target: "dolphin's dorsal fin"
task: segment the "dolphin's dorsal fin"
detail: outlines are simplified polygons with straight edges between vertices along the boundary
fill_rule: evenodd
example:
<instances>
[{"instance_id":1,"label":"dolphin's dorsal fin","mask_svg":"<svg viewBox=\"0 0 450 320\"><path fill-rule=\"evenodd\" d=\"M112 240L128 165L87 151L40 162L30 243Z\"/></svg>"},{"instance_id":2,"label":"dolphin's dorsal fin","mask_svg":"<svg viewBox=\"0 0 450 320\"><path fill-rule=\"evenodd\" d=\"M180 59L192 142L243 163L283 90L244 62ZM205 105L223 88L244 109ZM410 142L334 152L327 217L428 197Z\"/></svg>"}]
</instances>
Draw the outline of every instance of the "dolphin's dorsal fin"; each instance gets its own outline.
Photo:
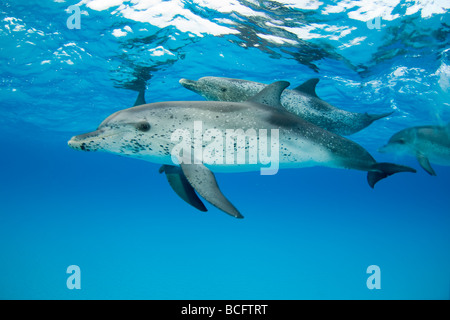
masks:
<instances>
[{"instance_id":1,"label":"dolphin's dorsal fin","mask_svg":"<svg viewBox=\"0 0 450 320\"><path fill-rule=\"evenodd\" d=\"M137 98L134 104L134 106L137 106L146 104L145 97L145 90L141 90L141 92L140 90Z\"/></svg>"},{"instance_id":2,"label":"dolphin's dorsal fin","mask_svg":"<svg viewBox=\"0 0 450 320\"><path fill-rule=\"evenodd\" d=\"M248 100L249 102L253 102L262 104L266 105L280 109L284 109L280 101L281 95L285 88L286 88L291 84L286 81L278 81L271 84L266 87L260 92L253 97Z\"/></svg>"},{"instance_id":3,"label":"dolphin's dorsal fin","mask_svg":"<svg viewBox=\"0 0 450 320\"><path fill-rule=\"evenodd\" d=\"M315 88L316 90L316 86L319 81L319 79L317 78L313 78L309 80L308 80L294 89L296 91L313 96L314 97L319 98L316 93Z\"/></svg>"}]
</instances>

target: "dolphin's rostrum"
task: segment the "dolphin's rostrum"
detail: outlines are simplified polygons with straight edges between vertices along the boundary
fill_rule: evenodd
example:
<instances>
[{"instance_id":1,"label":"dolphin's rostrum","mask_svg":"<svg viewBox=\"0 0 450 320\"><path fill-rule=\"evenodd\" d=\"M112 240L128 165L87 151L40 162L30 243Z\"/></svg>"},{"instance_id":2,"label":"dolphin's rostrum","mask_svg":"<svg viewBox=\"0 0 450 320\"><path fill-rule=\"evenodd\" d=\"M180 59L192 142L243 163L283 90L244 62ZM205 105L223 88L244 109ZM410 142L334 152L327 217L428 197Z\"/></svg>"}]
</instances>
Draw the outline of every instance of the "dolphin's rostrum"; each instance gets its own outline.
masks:
<instances>
[{"instance_id":1,"label":"dolphin's rostrum","mask_svg":"<svg viewBox=\"0 0 450 320\"><path fill-rule=\"evenodd\" d=\"M260 170L262 163L259 153L257 163L249 163L249 155L258 144L250 144L248 140L243 146L237 143L231 144L231 150L225 150L228 145L222 141L210 140L200 146L205 150L213 144L216 151L230 151L236 154L242 150L246 156L244 163L215 162L211 163L199 163L186 158L195 157L195 152L184 152L176 155L178 163L173 162L173 151L177 141L172 140L174 132L181 129L187 132L194 132L195 122L201 121L205 132L225 132L231 129L237 136L236 140L250 138L245 134L253 129L277 133L277 135L269 135L270 140L277 136L279 145L277 157L280 168L295 168L317 166L323 166L368 171L367 179L371 188L380 180L398 172L416 172L408 167L387 163L377 163L374 159L363 147L352 141L316 126L287 111L281 106L280 99L282 92L290 83L279 81L268 86L255 96L245 102L189 101L180 101L145 104L116 112L104 120L96 131L73 137L67 144L74 149L88 151L103 151L162 164L160 172L165 172L170 185L183 200L202 211L207 211L196 193L216 207L237 218L242 218L241 214L231 202L223 195L218 186L213 172L236 172ZM256 141L262 138L252 136Z\"/></svg>"}]
</instances>

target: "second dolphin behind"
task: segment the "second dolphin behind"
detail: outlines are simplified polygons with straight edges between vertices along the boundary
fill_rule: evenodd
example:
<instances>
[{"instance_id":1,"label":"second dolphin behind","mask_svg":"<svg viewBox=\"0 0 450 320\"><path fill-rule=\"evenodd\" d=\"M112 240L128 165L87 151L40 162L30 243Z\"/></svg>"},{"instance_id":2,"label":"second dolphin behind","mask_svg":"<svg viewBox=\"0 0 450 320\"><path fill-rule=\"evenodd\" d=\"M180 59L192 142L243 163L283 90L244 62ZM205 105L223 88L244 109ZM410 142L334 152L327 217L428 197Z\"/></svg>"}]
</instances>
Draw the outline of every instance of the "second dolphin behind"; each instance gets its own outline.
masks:
<instances>
[{"instance_id":1,"label":"second dolphin behind","mask_svg":"<svg viewBox=\"0 0 450 320\"><path fill-rule=\"evenodd\" d=\"M335 107L318 97L315 90L317 84L320 79L314 78L307 81L293 90L285 90L281 98L281 103L286 110L295 114L303 119L331 132L344 136L353 134L365 128L376 120L383 118L392 114L392 112L380 114L356 113L343 110ZM196 81L185 79L180 79L180 84L186 88L201 95L206 99L212 101L219 101L242 102L246 101L265 88L266 84L246 80L216 77L204 77Z\"/></svg>"}]
</instances>

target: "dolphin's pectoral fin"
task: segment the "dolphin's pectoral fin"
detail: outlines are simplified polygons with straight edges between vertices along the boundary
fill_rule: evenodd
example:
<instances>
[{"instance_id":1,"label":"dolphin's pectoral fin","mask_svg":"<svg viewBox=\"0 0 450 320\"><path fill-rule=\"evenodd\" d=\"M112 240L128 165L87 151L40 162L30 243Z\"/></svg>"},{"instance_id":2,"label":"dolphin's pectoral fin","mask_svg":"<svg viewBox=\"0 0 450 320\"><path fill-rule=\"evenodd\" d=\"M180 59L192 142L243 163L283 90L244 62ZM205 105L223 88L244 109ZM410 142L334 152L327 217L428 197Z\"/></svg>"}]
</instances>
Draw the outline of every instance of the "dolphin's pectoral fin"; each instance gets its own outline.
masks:
<instances>
[{"instance_id":1,"label":"dolphin's pectoral fin","mask_svg":"<svg viewBox=\"0 0 450 320\"><path fill-rule=\"evenodd\" d=\"M249 102L253 102L266 105L280 109L285 110L280 101L281 95L284 90L291 84L286 81L278 81L273 83L266 87L261 91L253 97L248 100Z\"/></svg>"},{"instance_id":2,"label":"dolphin's pectoral fin","mask_svg":"<svg viewBox=\"0 0 450 320\"><path fill-rule=\"evenodd\" d=\"M198 194L213 205L227 213L237 218L243 218L239 211L229 202L220 190L218 186L214 175L207 167L202 164L189 164L181 163L181 168L185 176L189 182L192 187L196 190Z\"/></svg>"},{"instance_id":3,"label":"dolphin's pectoral fin","mask_svg":"<svg viewBox=\"0 0 450 320\"><path fill-rule=\"evenodd\" d=\"M316 90L316 86L319 81L319 79L317 78L312 78L294 89L294 90L299 92L302 93L310 95L314 97L319 98L316 93L315 88Z\"/></svg>"},{"instance_id":4,"label":"dolphin's pectoral fin","mask_svg":"<svg viewBox=\"0 0 450 320\"><path fill-rule=\"evenodd\" d=\"M183 173L182 169L180 167L168 165L163 165L159 170L160 173L165 172L167 179L169 183L172 188L180 198L197 209L206 213L207 209L206 208L195 192L193 187L190 184Z\"/></svg>"},{"instance_id":5,"label":"dolphin's pectoral fin","mask_svg":"<svg viewBox=\"0 0 450 320\"><path fill-rule=\"evenodd\" d=\"M436 174L433 168L432 168L428 158L423 154L419 153L417 153L417 159L421 167L428 173L433 176L436 176Z\"/></svg>"},{"instance_id":6,"label":"dolphin's pectoral fin","mask_svg":"<svg viewBox=\"0 0 450 320\"><path fill-rule=\"evenodd\" d=\"M388 163L377 163L372 166L372 170L368 172L367 176L367 180L371 188L374 188L375 184L379 181L383 179L396 173L403 172L409 172L416 173L415 169L405 166Z\"/></svg>"}]
</instances>

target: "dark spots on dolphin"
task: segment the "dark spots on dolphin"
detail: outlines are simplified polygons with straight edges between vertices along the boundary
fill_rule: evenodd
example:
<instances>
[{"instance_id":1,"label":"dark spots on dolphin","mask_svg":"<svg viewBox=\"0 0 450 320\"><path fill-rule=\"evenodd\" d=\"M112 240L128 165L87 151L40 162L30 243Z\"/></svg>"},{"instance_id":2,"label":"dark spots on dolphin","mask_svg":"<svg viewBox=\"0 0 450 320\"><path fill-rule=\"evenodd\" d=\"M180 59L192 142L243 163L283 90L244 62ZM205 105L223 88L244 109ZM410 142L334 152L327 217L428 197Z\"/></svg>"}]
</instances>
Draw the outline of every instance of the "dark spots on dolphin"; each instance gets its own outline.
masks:
<instances>
[{"instance_id":1,"label":"dark spots on dolphin","mask_svg":"<svg viewBox=\"0 0 450 320\"><path fill-rule=\"evenodd\" d=\"M99 146L95 144L93 145L89 145L85 143L83 143L80 145L80 149L83 151L89 152L91 151L95 151L98 147ZM90 142L93 143L93 141Z\"/></svg>"},{"instance_id":2,"label":"dark spots on dolphin","mask_svg":"<svg viewBox=\"0 0 450 320\"><path fill-rule=\"evenodd\" d=\"M128 143L128 147L131 151L132 153L136 153L135 154L147 149L151 150L151 148L149 148L149 146L142 145L138 140L133 138L129 141L125 141Z\"/></svg>"}]
</instances>

